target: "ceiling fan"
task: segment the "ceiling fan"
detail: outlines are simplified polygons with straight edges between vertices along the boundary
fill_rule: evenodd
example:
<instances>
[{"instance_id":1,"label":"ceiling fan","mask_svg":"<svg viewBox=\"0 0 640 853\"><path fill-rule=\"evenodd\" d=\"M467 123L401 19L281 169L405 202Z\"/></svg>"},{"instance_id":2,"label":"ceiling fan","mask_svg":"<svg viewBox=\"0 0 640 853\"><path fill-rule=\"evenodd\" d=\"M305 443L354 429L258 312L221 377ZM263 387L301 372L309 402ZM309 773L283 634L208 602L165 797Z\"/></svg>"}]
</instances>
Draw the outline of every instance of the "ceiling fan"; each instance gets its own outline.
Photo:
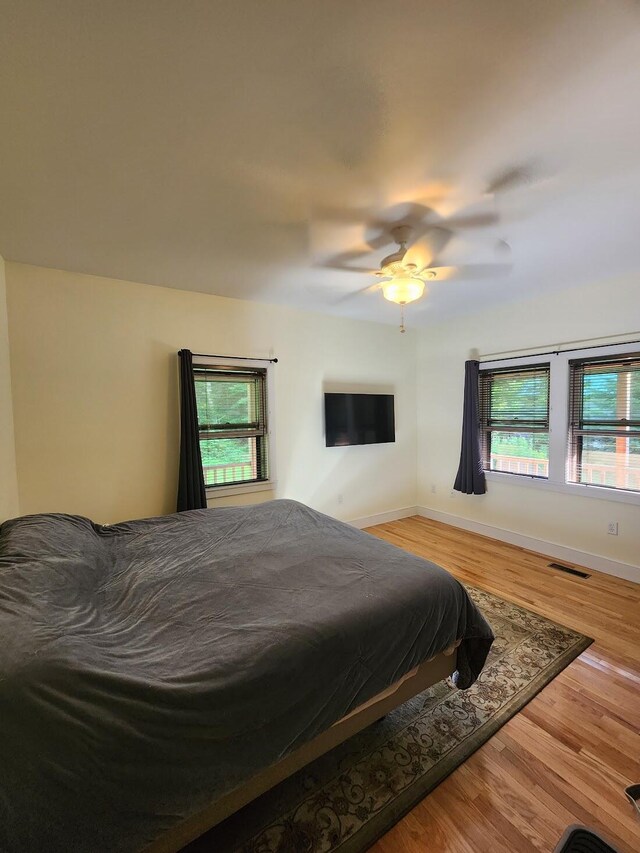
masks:
<instances>
[{"instance_id":1,"label":"ceiling fan","mask_svg":"<svg viewBox=\"0 0 640 853\"><path fill-rule=\"evenodd\" d=\"M319 258L314 262L315 266L352 273L363 273L377 276L380 282L360 288L341 297L341 301L380 291L386 299L400 305L404 314L404 306L424 297L428 281L494 279L507 275L512 269L511 246L503 239L499 239L496 228L503 220L497 202L497 197L531 187L545 177L540 168L532 164L515 165L492 176L480 198L447 217L436 211L430 198L395 204L382 210L370 207L345 209L323 208L316 210L316 221L339 225L363 226L363 237L357 247ZM458 263L453 259L461 245L456 242L459 232L483 232L487 234L481 262ZM372 268L362 263L367 255L395 243L397 248L381 260L379 268ZM450 255L449 265L442 265L445 251ZM486 257L488 248L494 257ZM463 245L463 255L468 253Z\"/></svg>"},{"instance_id":2,"label":"ceiling fan","mask_svg":"<svg viewBox=\"0 0 640 853\"><path fill-rule=\"evenodd\" d=\"M381 286L384 298L401 305L405 305L422 297L425 290L425 281L436 278L436 271L425 266L421 268L416 264L406 260L407 246L415 230L409 225L399 225L392 228L390 232L399 248L382 259L379 269L374 274L384 279Z\"/></svg>"},{"instance_id":3,"label":"ceiling fan","mask_svg":"<svg viewBox=\"0 0 640 853\"><path fill-rule=\"evenodd\" d=\"M452 266L442 266L427 262L420 264L407 257L411 253L412 258L416 257L409 247L416 236L416 229L407 223L394 225L388 232L399 247L381 260L379 269L373 270L360 267L359 271L367 272L380 278L381 282L365 288L357 292L364 293L381 290L386 299L401 306L401 320L400 331L405 333L404 318L404 306L421 298L425 293L427 280L443 280L458 277L474 278L503 275L511 269L509 245L504 240L497 241L496 250L503 258L503 262ZM450 238L451 232L443 231L440 242L443 246ZM357 270L348 264L340 268Z\"/></svg>"}]
</instances>

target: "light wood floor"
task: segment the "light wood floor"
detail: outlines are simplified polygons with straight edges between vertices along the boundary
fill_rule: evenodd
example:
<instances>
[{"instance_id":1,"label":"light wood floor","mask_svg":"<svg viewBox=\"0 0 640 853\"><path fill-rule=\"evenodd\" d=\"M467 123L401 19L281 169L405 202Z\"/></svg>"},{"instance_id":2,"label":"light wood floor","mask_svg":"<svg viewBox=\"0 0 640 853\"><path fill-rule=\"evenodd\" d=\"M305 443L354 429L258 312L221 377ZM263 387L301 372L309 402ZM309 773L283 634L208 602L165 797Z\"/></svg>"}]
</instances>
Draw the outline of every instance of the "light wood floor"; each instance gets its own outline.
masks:
<instances>
[{"instance_id":1,"label":"light wood floor","mask_svg":"<svg viewBox=\"0 0 640 853\"><path fill-rule=\"evenodd\" d=\"M593 637L595 642L479 750L442 783L372 848L373 853L486 853L552 851L564 829L571 823L583 823L601 832L624 853L640 852L640 819L622 792L629 783L640 783L640 585L588 570L592 576L586 581L546 567L551 558L429 520L415 517L372 527L368 532L442 565L462 581L480 587Z\"/></svg>"}]
</instances>

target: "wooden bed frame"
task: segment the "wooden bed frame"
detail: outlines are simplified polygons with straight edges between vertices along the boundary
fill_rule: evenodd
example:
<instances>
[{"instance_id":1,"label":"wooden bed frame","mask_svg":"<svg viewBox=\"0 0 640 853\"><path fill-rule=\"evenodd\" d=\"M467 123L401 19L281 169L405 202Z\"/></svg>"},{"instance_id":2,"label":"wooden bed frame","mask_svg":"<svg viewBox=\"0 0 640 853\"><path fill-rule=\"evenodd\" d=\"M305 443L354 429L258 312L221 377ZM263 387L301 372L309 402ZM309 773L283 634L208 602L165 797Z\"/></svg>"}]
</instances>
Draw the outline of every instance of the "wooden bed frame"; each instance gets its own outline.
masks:
<instances>
[{"instance_id":1,"label":"wooden bed frame","mask_svg":"<svg viewBox=\"0 0 640 853\"><path fill-rule=\"evenodd\" d=\"M275 764L261 771L240 786L177 825L146 847L144 853L174 853L259 796L309 763L378 720L383 716L409 699L448 677L456 670L457 657L454 647L421 664L405 677L366 703L360 706L326 730Z\"/></svg>"}]
</instances>

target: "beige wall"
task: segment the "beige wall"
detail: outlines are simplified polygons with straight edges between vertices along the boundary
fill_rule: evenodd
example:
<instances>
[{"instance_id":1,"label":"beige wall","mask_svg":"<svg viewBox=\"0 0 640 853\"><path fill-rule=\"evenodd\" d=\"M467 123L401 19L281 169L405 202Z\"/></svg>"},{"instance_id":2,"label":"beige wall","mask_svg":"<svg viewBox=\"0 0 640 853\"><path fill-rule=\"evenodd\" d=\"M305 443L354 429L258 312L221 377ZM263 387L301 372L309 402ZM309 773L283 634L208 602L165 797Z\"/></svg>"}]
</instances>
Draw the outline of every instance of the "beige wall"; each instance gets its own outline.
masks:
<instances>
[{"instance_id":1,"label":"beige wall","mask_svg":"<svg viewBox=\"0 0 640 853\"><path fill-rule=\"evenodd\" d=\"M519 484L517 478L506 483L493 480L488 483L488 493L480 497L450 493L459 461L464 362L475 348L481 355L527 348L550 349L549 345L640 332L640 290L636 277L627 277L537 299L524 304L513 305L424 331L418 344L418 503L430 509L636 566L640 565L640 506L593 498L539 490ZM607 535L607 521L619 521L619 536Z\"/></svg>"},{"instance_id":2,"label":"beige wall","mask_svg":"<svg viewBox=\"0 0 640 853\"><path fill-rule=\"evenodd\" d=\"M178 431L177 349L254 356L277 355L275 399L277 468L277 490L222 499L215 503L237 503L289 496L347 520L415 505L632 565L640 565L640 506L534 489L517 482L490 482L488 494L480 498L450 493L458 462L464 361L474 348L484 354L634 333L640 314L640 289L631 277L550 296L404 336L396 328L300 312L284 308L8 263L6 268L18 482L21 512L59 511L83 514L104 522L174 511L177 465ZM324 448L322 425L322 389L371 386L396 392L397 444L346 448ZM17 513L6 334L0 300L0 327L5 345L0 351L0 388L3 422L1 450L4 473L0 506L5 517ZM619 522L619 537L606 535L607 521Z\"/></svg>"},{"instance_id":3,"label":"beige wall","mask_svg":"<svg viewBox=\"0 0 640 853\"><path fill-rule=\"evenodd\" d=\"M178 388L176 351L185 346L195 352L253 356L277 355L275 399L277 470L277 490L224 500L235 503L279 497L291 497L346 520L416 504L415 336L401 335L395 327L299 312L286 308L8 263L7 279L18 475L22 513L54 511L83 514L105 523L175 510L178 445ZM396 393L397 443L345 448L324 448L321 395L325 384L374 385Z\"/></svg>"},{"instance_id":4,"label":"beige wall","mask_svg":"<svg viewBox=\"0 0 640 853\"><path fill-rule=\"evenodd\" d=\"M18 489L16 471L16 462L9 351L5 279L5 261L0 257L0 522L19 514Z\"/></svg>"}]
</instances>

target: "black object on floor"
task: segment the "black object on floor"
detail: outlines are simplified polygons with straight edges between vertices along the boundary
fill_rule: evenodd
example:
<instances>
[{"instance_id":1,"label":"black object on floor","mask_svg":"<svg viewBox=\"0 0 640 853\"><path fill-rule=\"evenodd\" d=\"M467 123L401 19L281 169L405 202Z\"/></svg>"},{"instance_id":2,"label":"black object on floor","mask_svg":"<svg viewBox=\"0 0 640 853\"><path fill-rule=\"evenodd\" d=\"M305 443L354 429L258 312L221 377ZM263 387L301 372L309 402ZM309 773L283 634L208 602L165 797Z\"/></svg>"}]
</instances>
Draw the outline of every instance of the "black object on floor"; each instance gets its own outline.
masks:
<instances>
[{"instance_id":1,"label":"black object on floor","mask_svg":"<svg viewBox=\"0 0 640 853\"><path fill-rule=\"evenodd\" d=\"M640 816L640 784L634 784L629 786L625 790L625 794Z\"/></svg>"},{"instance_id":2,"label":"black object on floor","mask_svg":"<svg viewBox=\"0 0 640 853\"><path fill-rule=\"evenodd\" d=\"M593 831L581 826L574 825L567 828L555 849L554 853L619 853L611 846Z\"/></svg>"}]
</instances>

